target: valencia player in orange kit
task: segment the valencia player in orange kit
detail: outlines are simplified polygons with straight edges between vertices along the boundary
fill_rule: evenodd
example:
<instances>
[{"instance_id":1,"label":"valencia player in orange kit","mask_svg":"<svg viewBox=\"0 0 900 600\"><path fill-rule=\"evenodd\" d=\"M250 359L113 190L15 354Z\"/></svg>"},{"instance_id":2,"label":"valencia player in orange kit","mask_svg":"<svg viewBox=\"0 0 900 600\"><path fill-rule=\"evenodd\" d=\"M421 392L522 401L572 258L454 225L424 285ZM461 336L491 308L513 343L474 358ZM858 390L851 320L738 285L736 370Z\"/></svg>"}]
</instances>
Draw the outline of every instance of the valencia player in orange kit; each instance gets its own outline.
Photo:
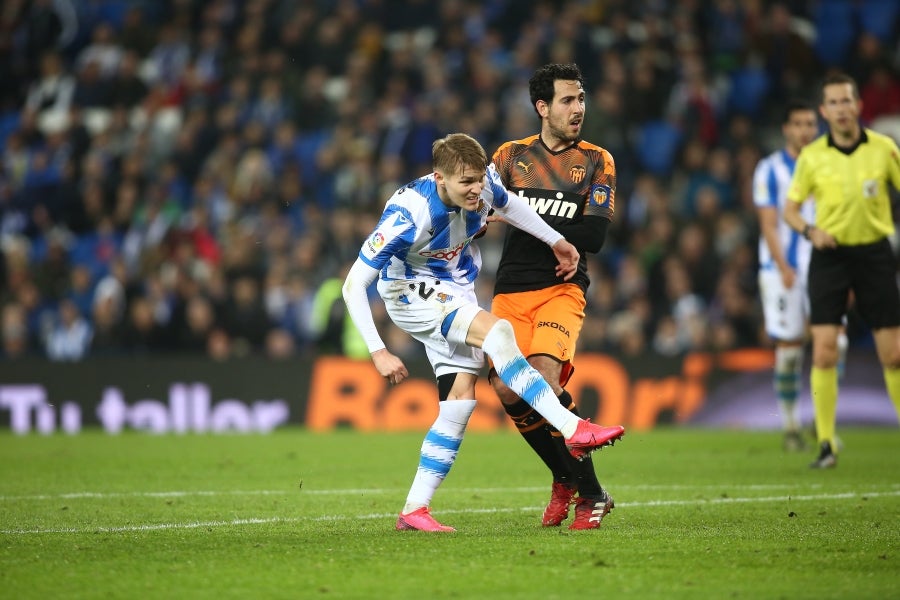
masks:
<instances>
[{"instance_id":1,"label":"valencia player in orange kit","mask_svg":"<svg viewBox=\"0 0 900 600\"><path fill-rule=\"evenodd\" d=\"M613 156L606 150L579 138L586 113L583 75L576 64L548 64L537 69L529 80L530 100L541 121L540 134L504 143L495 153L492 159L507 189L521 196L550 225L578 248L581 256L576 275L566 283L556 276L554 254L539 240L520 230L508 226L498 270L491 311L512 323L520 350L553 388L563 406L578 415L572 396L564 388L572 373L576 345L583 323L589 281L585 254L599 252L614 212L616 174ZM600 485L591 460L575 461L566 451L562 436L491 371L490 381L516 427L553 474L551 498L542 518L543 526L558 526L569 516L570 505L575 504L575 518L569 529L595 529L614 505L612 497Z\"/></svg>"}]
</instances>

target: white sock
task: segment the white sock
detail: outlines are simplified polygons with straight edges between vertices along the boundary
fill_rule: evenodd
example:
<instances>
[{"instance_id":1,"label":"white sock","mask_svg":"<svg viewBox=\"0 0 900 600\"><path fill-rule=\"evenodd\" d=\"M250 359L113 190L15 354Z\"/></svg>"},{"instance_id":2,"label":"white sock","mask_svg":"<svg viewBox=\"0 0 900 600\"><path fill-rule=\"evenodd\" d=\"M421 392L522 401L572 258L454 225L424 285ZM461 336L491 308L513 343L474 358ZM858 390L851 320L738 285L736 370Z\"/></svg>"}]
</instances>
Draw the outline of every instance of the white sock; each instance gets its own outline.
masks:
<instances>
[{"instance_id":1,"label":"white sock","mask_svg":"<svg viewBox=\"0 0 900 600\"><path fill-rule=\"evenodd\" d=\"M424 506L429 506L433 495L448 473L454 462L459 449L468 420L476 405L476 399L465 399L461 400L446 400L439 403L439 414L426 436L421 447L419 464L402 513L407 514Z\"/></svg>"},{"instance_id":2,"label":"white sock","mask_svg":"<svg viewBox=\"0 0 900 600\"><path fill-rule=\"evenodd\" d=\"M492 360L498 375L505 384L522 398L567 438L573 435L580 419L575 415L561 406L558 398L539 372L532 367L518 349L512 327L507 320L498 320L486 335L482 348Z\"/></svg>"},{"instance_id":3,"label":"white sock","mask_svg":"<svg viewBox=\"0 0 900 600\"><path fill-rule=\"evenodd\" d=\"M778 346L775 353L774 383L784 430L789 431L795 431L800 428L799 411L797 399L799 394L801 383L801 374L804 352L802 346Z\"/></svg>"}]
</instances>

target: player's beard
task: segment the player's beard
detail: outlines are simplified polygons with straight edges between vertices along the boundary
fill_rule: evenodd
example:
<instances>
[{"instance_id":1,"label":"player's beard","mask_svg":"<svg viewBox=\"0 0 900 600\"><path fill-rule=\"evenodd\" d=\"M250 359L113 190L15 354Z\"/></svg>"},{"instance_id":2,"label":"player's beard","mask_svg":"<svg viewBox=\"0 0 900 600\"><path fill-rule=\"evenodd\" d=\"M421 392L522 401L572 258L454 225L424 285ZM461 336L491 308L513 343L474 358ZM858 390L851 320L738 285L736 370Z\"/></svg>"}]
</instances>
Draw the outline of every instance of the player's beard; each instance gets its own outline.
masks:
<instances>
[{"instance_id":1,"label":"player's beard","mask_svg":"<svg viewBox=\"0 0 900 600\"><path fill-rule=\"evenodd\" d=\"M551 122L549 127L551 136L561 141L561 142L572 143L576 141L580 138L581 126L578 127L577 131L573 132L571 130L571 126L569 121L565 121L560 125L557 123Z\"/></svg>"}]
</instances>

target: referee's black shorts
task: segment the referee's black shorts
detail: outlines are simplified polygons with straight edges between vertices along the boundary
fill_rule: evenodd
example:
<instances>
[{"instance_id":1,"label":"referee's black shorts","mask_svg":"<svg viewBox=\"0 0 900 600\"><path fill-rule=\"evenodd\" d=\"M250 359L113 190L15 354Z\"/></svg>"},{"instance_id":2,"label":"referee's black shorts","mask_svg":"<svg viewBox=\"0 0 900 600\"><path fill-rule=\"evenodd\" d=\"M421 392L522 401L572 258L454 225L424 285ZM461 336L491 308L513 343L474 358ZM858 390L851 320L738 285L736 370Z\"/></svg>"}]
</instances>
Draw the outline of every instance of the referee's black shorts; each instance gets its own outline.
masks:
<instances>
[{"instance_id":1,"label":"referee's black shorts","mask_svg":"<svg viewBox=\"0 0 900 600\"><path fill-rule=\"evenodd\" d=\"M872 244L839 247L825 250L813 249L808 274L808 291L810 303L810 324L815 325L840 325L847 308L849 290L853 289L857 311L868 326L873 329L900 326L900 294L897 283L897 262L887 238Z\"/></svg>"}]
</instances>

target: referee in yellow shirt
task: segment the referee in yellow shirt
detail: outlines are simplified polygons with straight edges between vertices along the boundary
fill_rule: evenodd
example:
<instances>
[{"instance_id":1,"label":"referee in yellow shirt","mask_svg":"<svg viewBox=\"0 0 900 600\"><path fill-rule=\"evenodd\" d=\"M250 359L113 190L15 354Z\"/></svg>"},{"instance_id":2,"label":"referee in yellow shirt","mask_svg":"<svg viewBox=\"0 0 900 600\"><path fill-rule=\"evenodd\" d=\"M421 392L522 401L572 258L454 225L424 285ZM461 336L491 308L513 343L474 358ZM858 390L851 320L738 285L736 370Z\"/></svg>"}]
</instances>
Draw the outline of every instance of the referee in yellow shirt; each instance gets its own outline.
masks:
<instances>
[{"instance_id":1,"label":"referee in yellow shirt","mask_svg":"<svg viewBox=\"0 0 900 600\"><path fill-rule=\"evenodd\" d=\"M816 469L836 466L835 428L837 397L838 336L851 289L861 317L872 330L888 393L900 415L900 293L897 286L897 263L888 240L894 232L888 185L900 190L900 150L891 138L862 127L859 122L861 102L855 80L843 74L832 74L824 80L819 111L830 131L803 148L798 158L784 211L785 222L812 242L813 247L808 276L808 288L813 349L811 387L819 449L819 456L810 466ZM807 223L801 215L799 206L811 196L815 202L816 214L815 223Z\"/></svg>"}]
</instances>

